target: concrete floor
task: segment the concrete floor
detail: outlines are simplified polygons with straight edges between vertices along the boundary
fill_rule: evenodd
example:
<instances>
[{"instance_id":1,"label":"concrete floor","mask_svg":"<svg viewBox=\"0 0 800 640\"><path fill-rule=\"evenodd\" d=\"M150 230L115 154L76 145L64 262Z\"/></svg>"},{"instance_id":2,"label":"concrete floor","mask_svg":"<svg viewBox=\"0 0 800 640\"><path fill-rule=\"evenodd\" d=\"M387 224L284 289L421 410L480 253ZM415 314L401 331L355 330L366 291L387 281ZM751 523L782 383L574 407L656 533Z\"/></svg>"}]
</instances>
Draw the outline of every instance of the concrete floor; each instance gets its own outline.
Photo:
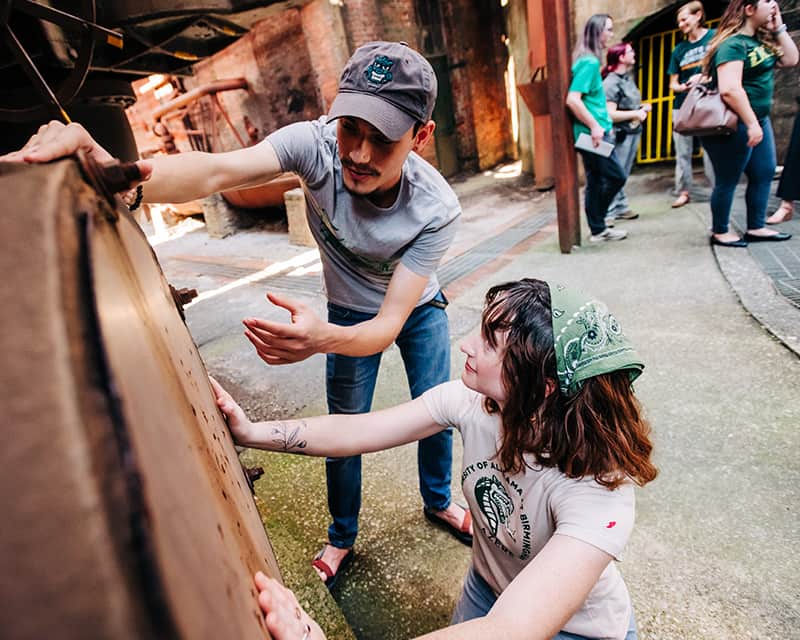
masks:
<instances>
[{"instance_id":1,"label":"concrete floor","mask_svg":"<svg viewBox=\"0 0 800 640\"><path fill-rule=\"evenodd\" d=\"M800 638L800 543L798 447L800 359L771 335L748 313L722 275L707 242L707 205L699 203L671 211L664 182L646 174L633 176L628 193L641 219L617 224L631 232L624 242L579 247L569 255L559 254L553 224L554 196L533 192L530 182L504 169L455 184L466 212L449 260L529 217L540 216L544 229L449 285L454 377L464 364L456 346L460 338L477 328L484 291L493 283L526 276L557 279L590 290L610 305L648 364L636 387L653 427L659 478L638 492L637 525L621 567L633 597L641 638L686 639ZM247 451L245 461L263 466L267 475L256 483L262 514L287 584L296 590L302 604L319 619L330 638L411 638L447 623L469 560L469 550L425 522L417 489L415 447L409 446L365 457L361 529L355 559L330 597L308 564L324 540L327 522L323 460ZM254 419L312 415L324 412L323 355L287 367L267 367L257 358L242 334L240 320L251 315L287 319L263 300L270 278L235 285L245 276L284 260L315 269L309 249L290 246L279 224L213 241L201 229L155 246L169 282L217 293L186 308L187 323L211 372L223 381ZM399 355L393 347L385 353L373 407L380 408L404 401L409 396ZM293 294L322 312L325 302L313 278L289 265L281 274L295 273L298 284Z\"/></svg>"}]
</instances>

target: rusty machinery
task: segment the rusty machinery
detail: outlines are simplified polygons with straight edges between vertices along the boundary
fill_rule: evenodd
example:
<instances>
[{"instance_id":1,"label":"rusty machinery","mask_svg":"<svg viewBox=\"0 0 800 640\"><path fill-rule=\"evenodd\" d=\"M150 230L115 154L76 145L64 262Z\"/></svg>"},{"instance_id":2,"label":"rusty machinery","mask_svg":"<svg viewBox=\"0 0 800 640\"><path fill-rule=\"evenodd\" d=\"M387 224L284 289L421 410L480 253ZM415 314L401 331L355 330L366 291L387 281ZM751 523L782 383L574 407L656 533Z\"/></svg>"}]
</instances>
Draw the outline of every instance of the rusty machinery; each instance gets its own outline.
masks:
<instances>
[{"instance_id":1,"label":"rusty machinery","mask_svg":"<svg viewBox=\"0 0 800 640\"><path fill-rule=\"evenodd\" d=\"M562 253L570 253L573 247L580 245L580 206L577 175L577 158L575 152L555 153L554 150L572 150L574 142L571 127L571 119L567 112L565 102L571 77L570 32L570 9L568 0L527 0L527 13L530 62L534 72L530 82L519 85L518 89L534 119L534 160L537 179L553 180L556 192L559 245Z\"/></svg>"},{"instance_id":2,"label":"rusty machinery","mask_svg":"<svg viewBox=\"0 0 800 640\"><path fill-rule=\"evenodd\" d=\"M98 141L116 157L132 161L136 156L135 144L123 110L135 101L130 81L152 74L190 75L193 64L214 54L244 35L254 23L292 3L272 0L76 0L0 0L0 153L19 148L40 124L54 118L81 121Z\"/></svg>"},{"instance_id":3,"label":"rusty machinery","mask_svg":"<svg viewBox=\"0 0 800 640\"><path fill-rule=\"evenodd\" d=\"M0 262L0 350L3 354L2 387L6 392L0 465L3 523L0 534L0 627L4 639L57 637L62 640L91 638L266 638L268 634L256 601L251 575L259 569L279 578L279 571L224 420L216 407L201 358L175 305L189 292L174 292L165 280L153 252L133 218L111 195L135 177L136 166L100 167L83 158L42 165L0 164L0 231L5 245Z\"/></svg>"}]
</instances>

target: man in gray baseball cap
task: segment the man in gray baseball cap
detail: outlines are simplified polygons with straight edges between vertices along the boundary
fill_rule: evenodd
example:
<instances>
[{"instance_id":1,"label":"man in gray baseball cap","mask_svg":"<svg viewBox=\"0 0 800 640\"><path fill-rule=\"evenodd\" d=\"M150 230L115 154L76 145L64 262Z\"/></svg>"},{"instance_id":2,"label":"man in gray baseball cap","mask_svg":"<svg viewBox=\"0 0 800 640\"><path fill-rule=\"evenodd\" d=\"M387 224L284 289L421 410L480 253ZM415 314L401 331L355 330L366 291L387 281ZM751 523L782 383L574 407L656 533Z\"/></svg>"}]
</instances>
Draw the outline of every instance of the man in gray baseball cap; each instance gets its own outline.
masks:
<instances>
[{"instance_id":1,"label":"man in gray baseball cap","mask_svg":"<svg viewBox=\"0 0 800 640\"><path fill-rule=\"evenodd\" d=\"M418 122L422 124L430 122L437 95L437 81L432 68L424 57L404 43L371 42L357 49L348 62L342 74L337 95L329 111L328 121L345 116L359 118L371 124L390 140L397 141Z\"/></svg>"},{"instance_id":2,"label":"man in gray baseball cap","mask_svg":"<svg viewBox=\"0 0 800 640\"><path fill-rule=\"evenodd\" d=\"M141 162L144 202L183 202L235 187L265 183L286 170L297 173L304 182L309 227L318 244L328 305L327 322L301 301L269 292L266 299L291 313L291 323L279 322L273 309L272 319L244 318L245 334L267 365L293 364L316 353L327 353L326 384L330 413L360 413L369 411L382 352L394 342L400 348L413 398L449 379L450 353L446 302L434 272L453 239L460 208L457 197L438 171L418 155L432 139L435 126L431 118L436 96L436 77L426 59L403 43L374 42L360 47L348 62L341 77L340 90L326 118L287 125L253 147L217 154L195 152L161 156ZM312 563L329 588L352 557L360 506L361 470L360 456L327 460L328 501L333 521L328 530L329 540ZM463 508L451 502L452 433L446 430L420 442L418 455L420 486L426 517L471 545L471 527ZM111 157L81 126L53 122L42 127L24 148L0 159L41 163L83 149L102 162Z\"/></svg>"}]
</instances>

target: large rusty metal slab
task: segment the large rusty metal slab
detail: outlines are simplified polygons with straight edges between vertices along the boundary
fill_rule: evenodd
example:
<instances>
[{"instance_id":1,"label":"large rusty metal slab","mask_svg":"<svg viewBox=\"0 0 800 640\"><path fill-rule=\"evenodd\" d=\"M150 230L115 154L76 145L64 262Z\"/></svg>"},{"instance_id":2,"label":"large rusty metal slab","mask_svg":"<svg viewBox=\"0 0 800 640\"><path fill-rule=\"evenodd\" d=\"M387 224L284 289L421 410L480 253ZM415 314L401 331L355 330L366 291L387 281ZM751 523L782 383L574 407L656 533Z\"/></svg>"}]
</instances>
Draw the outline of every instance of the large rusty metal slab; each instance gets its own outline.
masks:
<instances>
[{"instance_id":1,"label":"large rusty metal slab","mask_svg":"<svg viewBox=\"0 0 800 640\"><path fill-rule=\"evenodd\" d=\"M0 626L3 638L127 638L269 638L256 602L252 576L257 569L279 579L279 570L226 426L215 404L203 364L154 255L139 227L125 211L116 211L84 181L75 160L43 165L0 164L0 231L4 249L0 254L0 380L5 391L0 469L2 520L0 534Z\"/></svg>"}]
</instances>

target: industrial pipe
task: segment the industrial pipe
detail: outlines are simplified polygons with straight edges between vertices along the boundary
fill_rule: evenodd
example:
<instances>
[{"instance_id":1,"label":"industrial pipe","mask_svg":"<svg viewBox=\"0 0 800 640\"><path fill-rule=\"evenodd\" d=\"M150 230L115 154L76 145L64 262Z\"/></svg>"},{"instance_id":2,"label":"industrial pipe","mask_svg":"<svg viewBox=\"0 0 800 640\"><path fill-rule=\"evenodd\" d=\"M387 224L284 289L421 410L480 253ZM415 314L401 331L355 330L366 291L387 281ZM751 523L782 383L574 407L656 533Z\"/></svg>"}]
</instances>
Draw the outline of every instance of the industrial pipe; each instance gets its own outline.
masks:
<instances>
[{"instance_id":1,"label":"industrial pipe","mask_svg":"<svg viewBox=\"0 0 800 640\"><path fill-rule=\"evenodd\" d=\"M233 78L235 79L219 80L213 81L195 88L171 100L153 111L152 116L158 122L163 116L169 112L190 104L207 95L214 95L219 92L240 89L248 89L248 84L245 78Z\"/></svg>"}]
</instances>

